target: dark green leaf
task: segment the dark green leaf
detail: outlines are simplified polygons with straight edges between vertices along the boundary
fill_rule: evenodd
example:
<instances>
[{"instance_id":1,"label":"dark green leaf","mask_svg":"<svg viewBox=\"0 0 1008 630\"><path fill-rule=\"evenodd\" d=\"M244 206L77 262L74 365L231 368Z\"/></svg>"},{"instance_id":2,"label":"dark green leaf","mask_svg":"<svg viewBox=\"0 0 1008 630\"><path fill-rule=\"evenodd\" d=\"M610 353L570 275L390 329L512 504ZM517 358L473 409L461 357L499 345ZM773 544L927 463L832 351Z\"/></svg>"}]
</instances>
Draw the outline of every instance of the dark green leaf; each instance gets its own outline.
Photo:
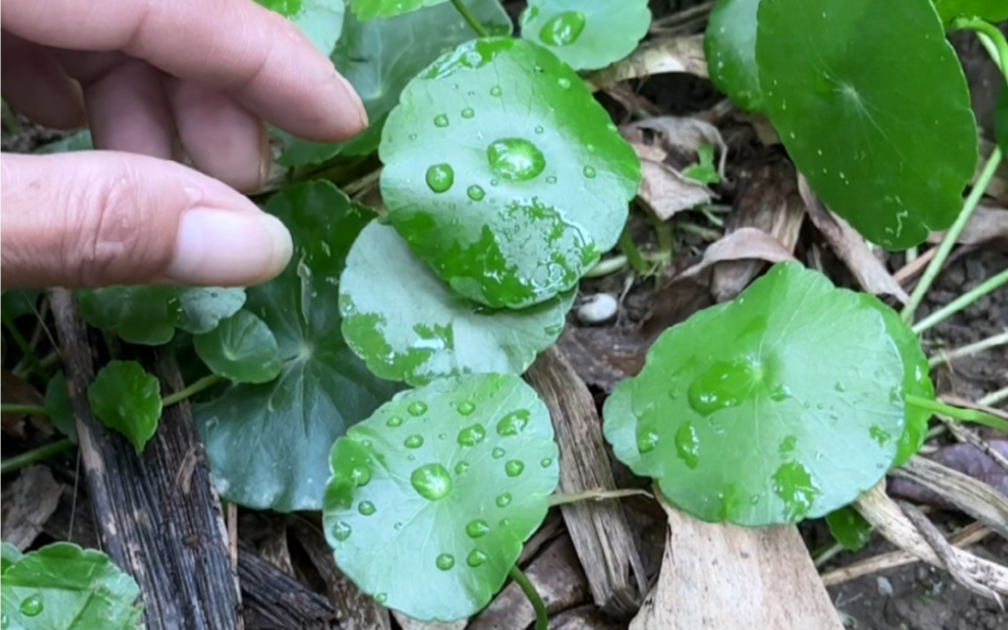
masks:
<instances>
[{"instance_id":1,"label":"dark green leaf","mask_svg":"<svg viewBox=\"0 0 1008 630\"><path fill-rule=\"evenodd\" d=\"M365 360L371 372L382 378L419 385L438 377L475 373L523 373L539 353L553 343L562 331L575 292L570 292L528 309L496 311L469 301L452 292L417 259L394 230L375 221L363 230L351 250L340 284L340 300L344 336L355 353Z\"/></svg>"},{"instance_id":2,"label":"dark green leaf","mask_svg":"<svg viewBox=\"0 0 1008 630\"><path fill-rule=\"evenodd\" d=\"M163 409L158 379L146 371L139 363L132 361L111 361L99 371L88 390L88 397L92 413L106 426L123 434L131 443L139 455L156 430Z\"/></svg>"},{"instance_id":3,"label":"dark green leaf","mask_svg":"<svg viewBox=\"0 0 1008 630\"><path fill-rule=\"evenodd\" d=\"M81 316L88 323L100 329L112 331L127 342L146 345L161 345L171 341L177 328L194 333L205 333L213 329L221 319L232 315L241 308L245 300L245 291L239 288L216 288L157 286L119 286L78 292L78 299Z\"/></svg>"},{"instance_id":4,"label":"dark green leaf","mask_svg":"<svg viewBox=\"0 0 1008 630\"><path fill-rule=\"evenodd\" d=\"M869 240L896 250L920 244L931 230L943 230L951 225L962 208L962 192L973 175L977 160L977 131L963 71L932 6L920 0L890 0L881 11L876 0L763 0L760 5L756 55L765 110L788 152L813 189L831 209L845 218Z\"/></svg>"},{"instance_id":5,"label":"dark green leaf","mask_svg":"<svg viewBox=\"0 0 1008 630\"><path fill-rule=\"evenodd\" d=\"M380 180L389 220L413 251L460 295L489 306L519 308L542 302L571 288L601 255L615 244L627 218L627 203L636 193L640 173L638 159L576 74L549 52L526 41L506 38L486 38L464 44L434 63L409 84L385 125L380 154L385 167Z\"/></svg>"},{"instance_id":6,"label":"dark green leaf","mask_svg":"<svg viewBox=\"0 0 1008 630\"><path fill-rule=\"evenodd\" d=\"M300 29L317 48L327 55L331 52L341 33L345 8L345 0L256 0L260 5L277 12L289 19Z\"/></svg>"},{"instance_id":7,"label":"dark green leaf","mask_svg":"<svg viewBox=\"0 0 1008 630\"><path fill-rule=\"evenodd\" d=\"M26 555L0 575L3 628L9 630L142 630L142 605L138 603L139 588L133 578L116 567L104 553L96 550L85 550L73 544L60 542L50 545Z\"/></svg>"},{"instance_id":8,"label":"dark green leaf","mask_svg":"<svg viewBox=\"0 0 1008 630\"><path fill-rule=\"evenodd\" d=\"M34 151L38 154L50 154L90 150L94 149L91 134L89 130L85 129L73 133L60 140L42 146Z\"/></svg>"},{"instance_id":9,"label":"dark green leaf","mask_svg":"<svg viewBox=\"0 0 1008 630\"><path fill-rule=\"evenodd\" d=\"M1008 3L1003 0L934 0L934 4L943 20L947 23L959 17L971 18L978 17L991 22L999 22L1008 19Z\"/></svg>"},{"instance_id":10,"label":"dark green leaf","mask_svg":"<svg viewBox=\"0 0 1008 630\"><path fill-rule=\"evenodd\" d=\"M278 161L284 166L300 166L320 163L338 155L351 156L366 155L377 150L385 117L398 102L401 91L416 74L444 52L473 37L471 28L451 4L441 4L391 18L363 22L350 13L346 14L343 33L331 57L338 70L347 78L361 97L372 125L352 140L344 143L313 143L284 136L289 147ZM482 25L495 34L510 34L512 26L510 19L497 0L466 0L466 5Z\"/></svg>"},{"instance_id":11,"label":"dark green leaf","mask_svg":"<svg viewBox=\"0 0 1008 630\"><path fill-rule=\"evenodd\" d=\"M340 570L379 602L419 620L453 620L467 617L483 608L498 591L521 552L522 543L540 526L548 510L547 499L558 483L557 448L548 411L535 392L515 375L475 375L435 381L423 388L402 393L335 443L331 457L332 476L326 489L323 511L325 531Z\"/></svg>"},{"instance_id":12,"label":"dark green leaf","mask_svg":"<svg viewBox=\"0 0 1008 630\"><path fill-rule=\"evenodd\" d=\"M208 333L194 336L193 342L197 354L214 373L239 383L264 383L272 380L280 374L282 366L280 352L275 336L266 324L252 313L242 310L233 316L221 321L220 325Z\"/></svg>"},{"instance_id":13,"label":"dark green leaf","mask_svg":"<svg viewBox=\"0 0 1008 630\"><path fill-rule=\"evenodd\" d=\"M415 11L419 9L447 2L449 0L350 0L351 10L362 21L370 20L377 17L392 17Z\"/></svg>"},{"instance_id":14,"label":"dark green leaf","mask_svg":"<svg viewBox=\"0 0 1008 630\"><path fill-rule=\"evenodd\" d=\"M707 144L703 144L698 147L698 163L690 165L683 169L682 176L705 185L710 184L715 184L721 181L718 171L714 164L714 150L713 146Z\"/></svg>"},{"instance_id":15,"label":"dark green leaf","mask_svg":"<svg viewBox=\"0 0 1008 630\"><path fill-rule=\"evenodd\" d=\"M905 424L902 395L903 364L872 297L834 288L824 276L789 262L776 265L735 300L703 311L665 332L651 348L640 376L620 383L604 405L605 433L617 457L638 474L655 478L663 494L676 506L706 521L728 521L748 526L795 522L803 518L820 516L846 504L881 479L892 462Z\"/></svg>"},{"instance_id":16,"label":"dark green leaf","mask_svg":"<svg viewBox=\"0 0 1008 630\"><path fill-rule=\"evenodd\" d=\"M0 574L5 573L9 567L21 559L23 555L19 549L12 544L5 541L0 544Z\"/></svg>"},{"instance_id":17,"label":"dark green leaf","mask_svg":"<svg viewBox=\"0 0 1008 630\"><path fill-rule=\"evenodd\" d=\"M832 535L845 549L852 551L860 550L870 541L873 527L857 511L848 506L834 511L826 515L825 519Z\"/></svg>"},{"instance_id":18,"label":"dark green leaf","mask_svg":"<svg viewBox=\"0 0 1008 630\"><path fill-rule=\"evenodd\" d=\"M760 112L763 108L756 57L757 16L760 0L720 0L711 13L704 40L704 48L711 81L716 88L727 95L735 105L747 111Z\"/></svg>"},{"instance_id":19,"label":"dark green leaf","mask_svg":"<svg viewBox=\"0 0 1008 630\"><path fill-rule=\"evenodd\" d=\"M627 56L647 33L652 19L647 0L529 0L527 9L521 15L522 37L546 48L577 71L602 68Z\"/></svg>"},{"instance_id":20,"label":"dark green leaf","mask_svg":"<svg viewBox=\"0 0 1008 630\"><path fill-rule=\"evenodd\" d=\"M338 303L338 280L352 242L374 215L353 204L329 182L319 181L283 189L269 200L265 209L280 218L292 233L295 249L291 264L278 278L266 284L249 288L246 309L263 320L275 335L284 364L279 377L266 385L233 385L217 399L194 407L194 413L218 488L225 499L250 507L283 511L319 509L328 467L328 451L334 441L351 425L368 416L399 388L375 378L349 349L341 336Z\"/></svg>"},{"instance_id":21,"label":"dark green leaf","mask_svg":"<svg viewBox=\"0 0 1008 630\"><path fill-rule=\"evenodd\" d=\"M45 394L45 408L49 418L55 427L77 444L77 436L75 418L71 400L68 392L66 379L64 374L61 370L53 377L48 382Z\"/></svg>"},{"instance_id":22,"label":"dark green leaf","mask_svg":"<svg viewBox=\"0 0 1008 630\"><path fill-rule=\"evenodd\" d=\"M36 314L38 300L41 295L41 291L33 289L12 289L8 290L3 290L0 294L0 313L5 321L12 322L19 317Z\"/></svg>"}]
</instances>

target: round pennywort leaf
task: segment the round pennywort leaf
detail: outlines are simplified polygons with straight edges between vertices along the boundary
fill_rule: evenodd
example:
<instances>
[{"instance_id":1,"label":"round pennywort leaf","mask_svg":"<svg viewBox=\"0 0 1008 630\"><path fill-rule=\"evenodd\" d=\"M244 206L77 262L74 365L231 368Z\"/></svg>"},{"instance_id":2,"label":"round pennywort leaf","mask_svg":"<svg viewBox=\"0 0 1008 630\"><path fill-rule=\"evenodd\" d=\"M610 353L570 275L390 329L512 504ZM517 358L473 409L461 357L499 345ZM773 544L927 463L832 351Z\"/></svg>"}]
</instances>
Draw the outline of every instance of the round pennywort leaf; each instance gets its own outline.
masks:
<instances>
[{"instance_id":1,"label":"round pennywort leaf","mask_svg":"<svg viewBox=\"0 0 1008 630\"><path fill-rule=\"evenodd\" d=\"M530 0L520 19L522 37L546 48L574 69L585 70L602 68L628 55L647 32L652 18L646 0Z\"/></svg>"},{"instance_id":2,"label":"round pennywort leaf","mask_svg":"<svg viewBox=\"0 0 1008 630\"><path fill-rule=\"evenodd\" d=\"M440 4L449 0L351 0L351 9L360 21L370 20L379 17L391 17L414 11L426 7Z\"/></svg>"},{"instance_id":3,"label":"round pennywort leaf","mask_svg":"<svg viewBox=\"0 0 1008 630\"><path fill-rule=\"evenodd\" d=\"M255 0L260 4L283 15L294 23L323 54L327 55L331 52L341 33L345 9L345 0Z\"/></svg>"},{"instance_id":4,"label":"round pennywort leaf","mask_svg":"<svg viewBox=\"0 0 1008 630\"><path fill-rule=\"evenodd\" d=\"M529 308L520 310L493 310L465 299L452 291L415 257L393 228L374 221L363 230L351 250L340 283L340 303L343 335L352 350L366 362L370 371L379 377L419 385L438 377L475 373L523 373L539 353L554 342L562 331L574 294L570 292Z\"/></svg>"},{"instance_id":5,"label":"round pennywort leaf","mask_svg":"<svg viewBox=\"0 0 1008 630\"><path fill-rule=\"evenodd\" d=\"M277 377L281 371L282 363L278 344L271 330L260 318L243 309L230 318L222 321L219 326L208 333L194 336L193 341L196 353L214 373L239 383L265 383Z\"/></svg>"},{"instance_id":6,"label":"round pennywort leaf","mask_svg":"<svg viewBox=\"0 0 1008 630\"><path fill-rule=\"evenodd\" d=\"M522 308L541 302L571 288L604 251L614 246L627 217L627 203L637 191L640 167L635 155L575 73L546 50L525 41L507 38L486 38L466 43L441 57L411 82L385 124L380 152L385 167L380 181L389 221L420 258L459 294L492 307Z\"/></svg>"},{"instance_id":7,"label":"round pennywort leaf","mask_svg":"<svg viewBox=\"0 0 1008 630\"><path fill-rule=\"evenodd\" d=\"M748 111L759 112L762 108L762 98L756 61L757 11L761 0L720 0L711 13L704 40L704 49L711 81L716 88L727 95L739 107Z\"/></svg>"},{"instance_id":8,"label":"round pennywort leaf","mask_svg":"<svg viewBox=\"0 0 1008 630\"><path fill-rule=\"evenodd\" d=\"M831 209L845 218L869 240L895 250L920 244L930 231L949 228L962 208L962 192L974 173L977 159L977 130L963 71L932 6L919 0L890 0L882 12L874 0L763 0L759 6L756 56L765 110L788 152L813 189Z\"/></svg>"},{"instance_id":9,"label":"round pennywort leaf","mask_svg":"<svg viewBox=\"0 0 1008 630\"><path fill-rule=\"evenodd\" d=\"M88 397L91 410L95 417L108 427L121 433L129 440L139 455L156 430L162 409L159 383L157 378L145 371L139 363L132 361L111 361L99 371L88 390Z\"/></svg>"},{"instance_id":10,"label":"round pennywort leaf","mask_svg":"<svg viewBox=\"0 0 1008 630\"><path fill-rule=\"evenodd\" d=\"M381 603L419 620L452 620L464 618L483 608L500 588L519 555L524 541L538 528L548 511L547 498L558 482L557 449L548 412L533 390L515 375L472 375L435 381L425 387L400 394L338 440L331 453L332 476L326 490L323 513L326 534L340 570Z\"/></svg>"},{"instance_id":11,"label":"round pennywort leaf","mask_svg":"<svg viewBox=\"0 0 1008 630\"><path fill-rule=\"evenodd\" d=\"M617 457L638 474L655 478L663 494L676 506L706 521L727 521L749 526L796 522L802 518L820 516L847 503L879 481L892 463L904 424L902 393L903 364L881 316L869 297L833 287L825 277L794 264L777 264L734 301L705 310L665 332L651 348L641 374L618 385L604 406L605 433Z\"/></svg>"}]
</instances>

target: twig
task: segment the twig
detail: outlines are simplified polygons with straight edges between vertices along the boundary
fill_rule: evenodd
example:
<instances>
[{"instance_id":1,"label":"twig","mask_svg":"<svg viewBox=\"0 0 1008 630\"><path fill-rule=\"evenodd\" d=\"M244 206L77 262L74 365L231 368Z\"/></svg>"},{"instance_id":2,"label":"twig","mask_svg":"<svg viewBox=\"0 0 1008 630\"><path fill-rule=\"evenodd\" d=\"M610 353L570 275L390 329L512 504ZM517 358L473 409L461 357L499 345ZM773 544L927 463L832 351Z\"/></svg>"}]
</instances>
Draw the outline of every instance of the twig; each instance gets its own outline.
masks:
<instances>
[{"instance_id":1,"label":"twig","mask_svg":"<svg viewBox=\"0 0 1008 630\"><path fill-rule=\"evenodd\" d=\"M947 352L942 349L928 360L929 367L933 368L939 365L976 354L1003 345L1008 344L1008 328L1004 332L979 341Z\"/></svg>"},{"instance_id":2,"label":"twig","mask_svg":"<svg viewBox=\"0 0 1008 630\"><path fill-rule=\"evenodd\" d=\"M986 395L979 400L977 404L990 407L999 404L1008 398L1008 385L1006 387Z\"/></svg>"},{"instance_id":3,"label":"twig","mask_svg":"<svg viewBox=\"0 0 1008 630\"><path fill-rule=\"evenodd\" d=\"M584 492L567 494L563 493L555 493L548 498L548 503L551 507L584 501L596 501L616 499L634 496L645 496L653 499L653 495L645 490L639 489L621 489L617 490L593 490Z\"/></svg>"},{"instance_id":4,"label":"twig","mask_svg":"<svg viewBox=\"0 0 1008 630\"><path fill-rule=\"evenodd\" d=\"M918 335L971 305L981 298L1008 283L1008 268L990 278L973 289L965 293L943 307L937 310L924 319L912 326L912 331Z\"/></svg>"}]
</instances>

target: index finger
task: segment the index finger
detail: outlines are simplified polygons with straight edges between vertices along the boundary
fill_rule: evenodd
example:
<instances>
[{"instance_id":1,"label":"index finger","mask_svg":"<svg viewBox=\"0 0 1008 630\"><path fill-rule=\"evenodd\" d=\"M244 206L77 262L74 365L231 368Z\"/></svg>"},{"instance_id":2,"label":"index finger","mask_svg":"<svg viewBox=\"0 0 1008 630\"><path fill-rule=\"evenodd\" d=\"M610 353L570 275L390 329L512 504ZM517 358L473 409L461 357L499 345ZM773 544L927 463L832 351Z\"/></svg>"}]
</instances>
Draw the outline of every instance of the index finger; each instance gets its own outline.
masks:
<instances>
[{"instance_id":1,"label":"index finger","mask_svg":"<svg viewBox=\"0 0 1008 630\"><path fill-rule=\"evenodd\" d=\"M121 51L177 77L206 84L229 93L258 116L295 135L317 141L335 141L349 138L368 124L359 96L331 63L291 22L249 0L108 0L84 3L77 0L7 0L0 19L3 29L30 41L58 48L88 51Z\"/></svg>"}]
</instances>

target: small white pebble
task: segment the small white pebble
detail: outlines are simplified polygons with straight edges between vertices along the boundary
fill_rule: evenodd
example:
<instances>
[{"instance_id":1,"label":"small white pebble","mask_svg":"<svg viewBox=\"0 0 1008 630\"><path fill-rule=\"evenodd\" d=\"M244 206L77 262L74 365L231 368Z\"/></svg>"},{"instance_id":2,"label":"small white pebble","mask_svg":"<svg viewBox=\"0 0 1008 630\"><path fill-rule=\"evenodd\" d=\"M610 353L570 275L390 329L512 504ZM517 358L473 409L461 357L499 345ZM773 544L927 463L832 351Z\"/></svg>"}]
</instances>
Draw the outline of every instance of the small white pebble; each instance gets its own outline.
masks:
<instances>
[{"instance_id":1,"label":"small white pebble","mask_svg":"<svg viewBox=\"0 0 1008 630\"><path fill-rule=\"evenodd\" d=\"M894 592L893 586L890 580L883 576L877 576L876 581L878 594L885 597L891 597Z\"/></svg>"},{"instance_id":2,"label":"small white pebble","mask_svg":"<svg viewBox=\"0 0 1008 630\"><path fill-rule=\"evenodd\" d=\"M584 325L595 325L605 323L614 318L618 310L618 302L616 298L610 294L606 293L599 293L588 297L584 303L577 309L577 317Z\"/></svg>"}]
</instances>

